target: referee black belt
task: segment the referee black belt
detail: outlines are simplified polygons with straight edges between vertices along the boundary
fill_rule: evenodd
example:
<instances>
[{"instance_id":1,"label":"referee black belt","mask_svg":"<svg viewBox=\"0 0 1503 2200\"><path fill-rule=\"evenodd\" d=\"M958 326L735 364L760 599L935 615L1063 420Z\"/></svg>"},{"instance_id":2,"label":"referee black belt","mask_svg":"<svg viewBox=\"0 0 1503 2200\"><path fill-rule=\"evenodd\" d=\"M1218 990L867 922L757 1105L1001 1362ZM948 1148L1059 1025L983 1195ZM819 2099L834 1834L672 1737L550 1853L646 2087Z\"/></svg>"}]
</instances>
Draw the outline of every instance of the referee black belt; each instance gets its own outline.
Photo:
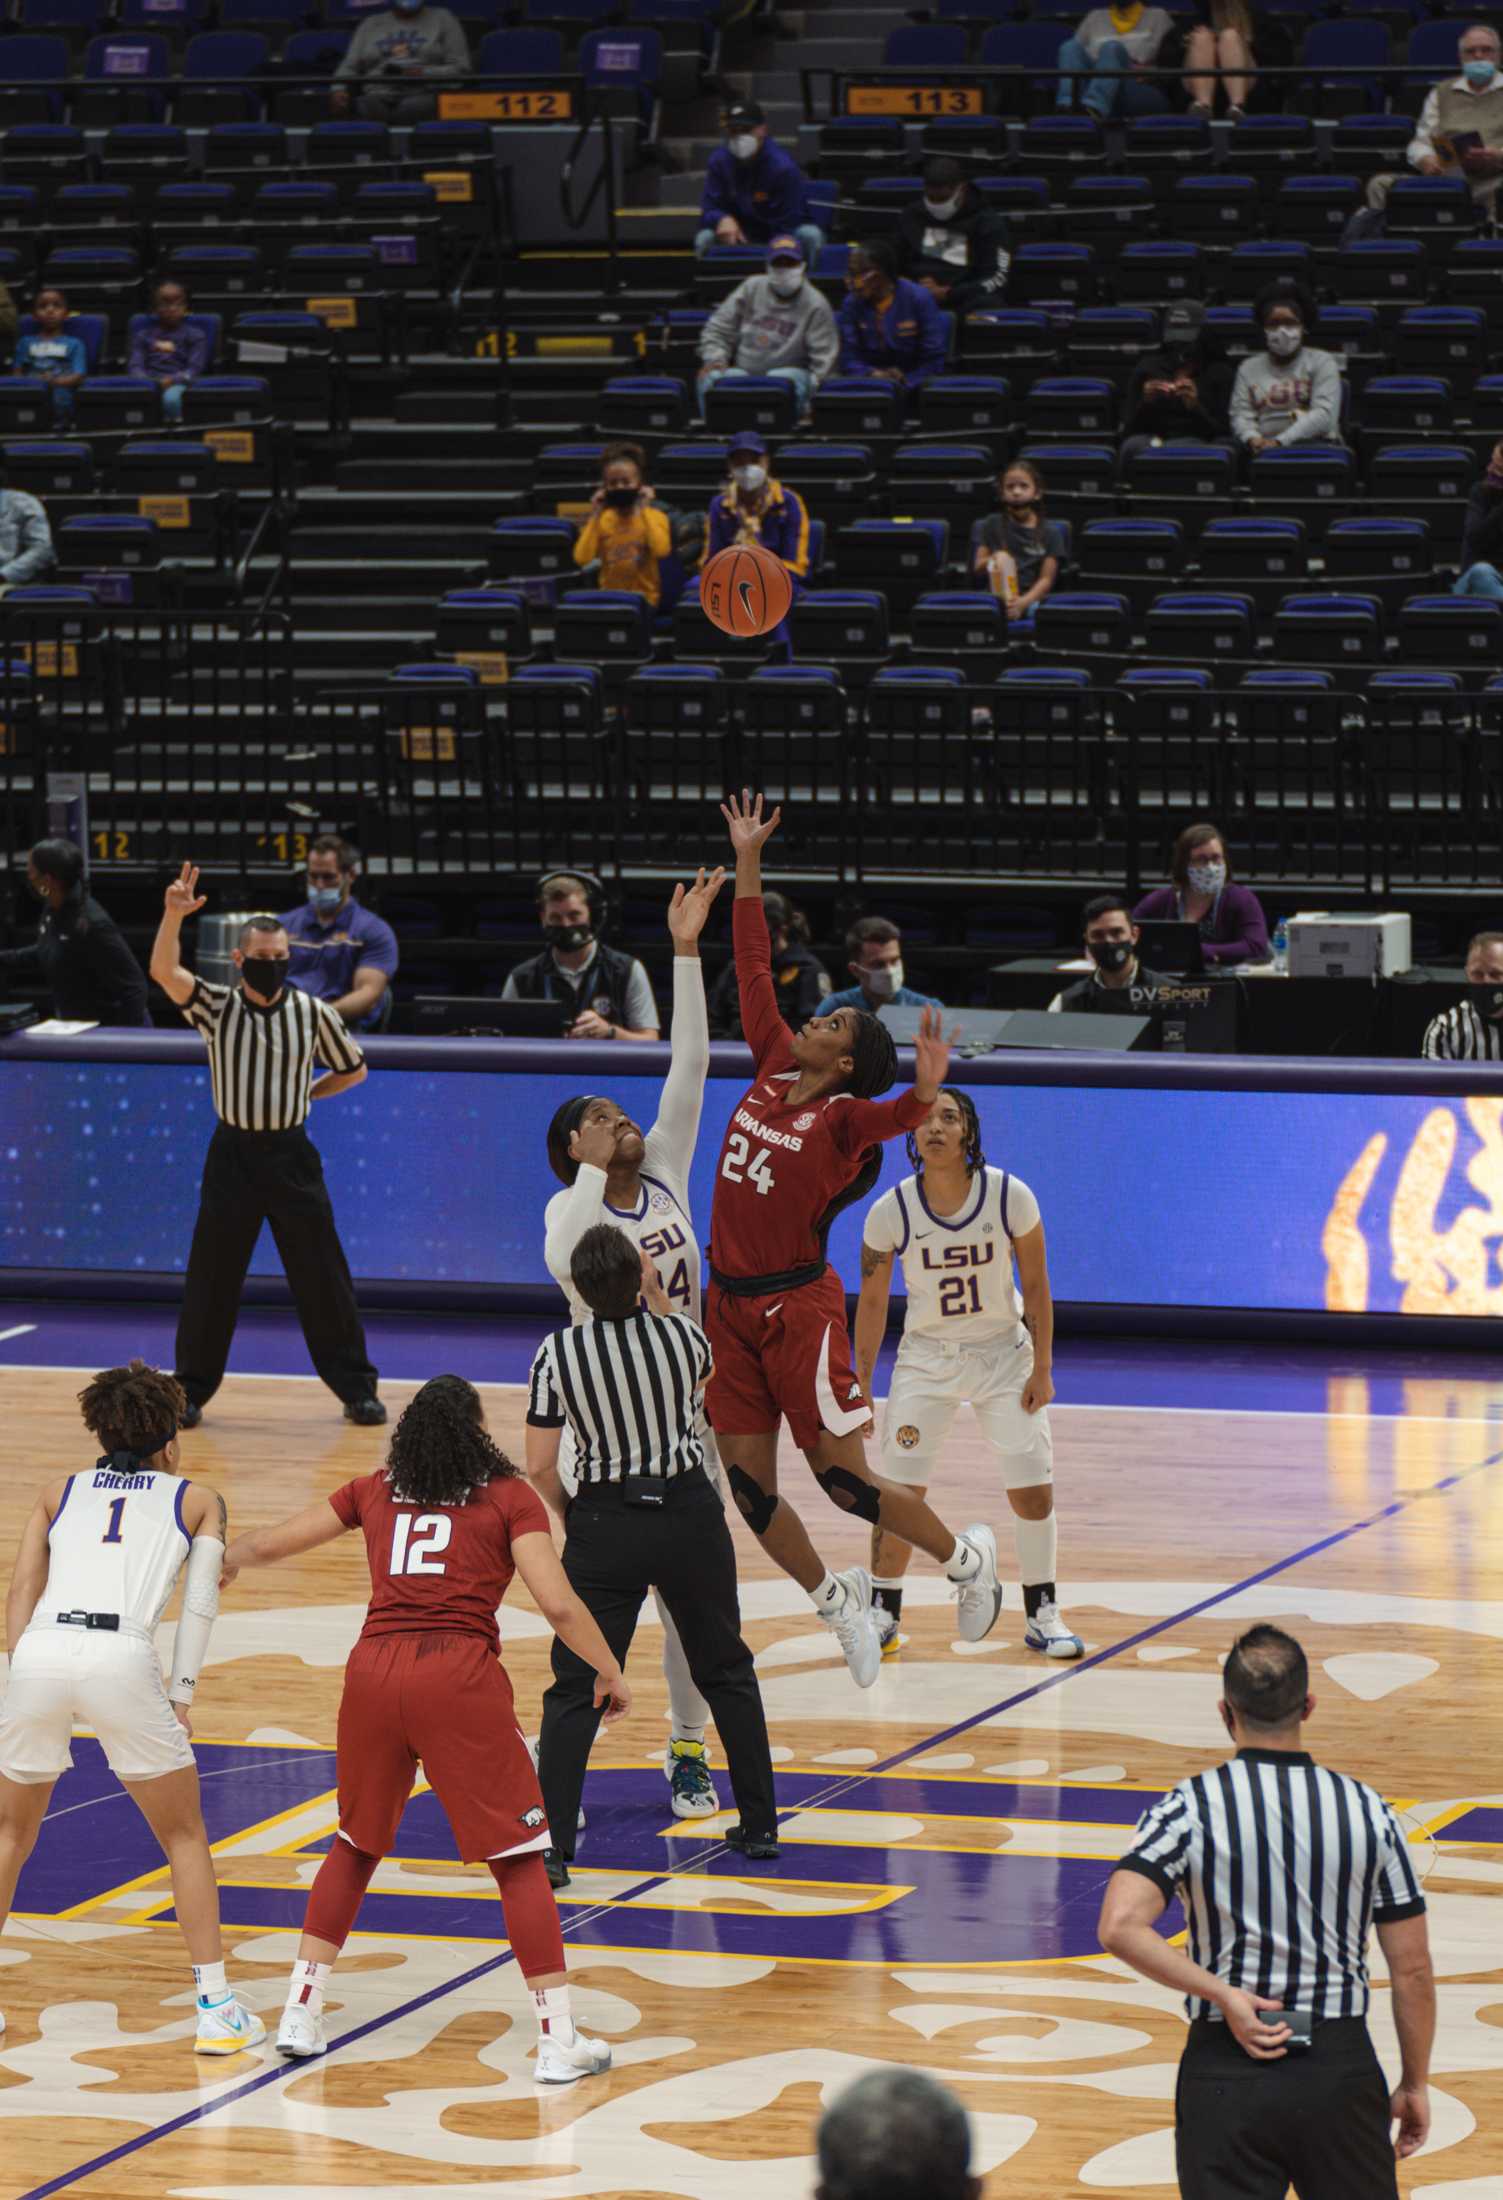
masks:
<instances>
[{"instance_id":1,"label":"referee black belt","mask_svg":"<svg viewBox=\"0 0 1503 2200\"><path fill-rule=\"evenodd\" d=\"M75 1626L91 1630L118 1632L121 1624L119 1614L111 1612L90 1612L79 1610L66 1611L55 1614L56 1625Z\"/></svg>"},{"instance_id":2,"label":"referee black belt","mask_svg":"<svg viewBox=\"0 0 1503 2200\"><path fill-rule=\"evenodd\" d=\"M632 1474L601 1481L581 1481L571 1503L605 1501L623 1505L666 1510L684 1498L703 1493L712 1487L704 1470L695 1465L670 1476L647 1474Z\"/></svg>"},{"instance_id":3,"label":"referee black belt","mask_svg":"<svg viewBox=\"0 0 1503 2200\"><path fill-rule=\"evenodd\" d=\"M819 1281L826 1272L828 1263L823 1260L781 1272L755 1277L729 1277L711 1265L710 1276L715 1286L736 1297L754 1298L798 1289Z\"/></svg>"}]
</instances>

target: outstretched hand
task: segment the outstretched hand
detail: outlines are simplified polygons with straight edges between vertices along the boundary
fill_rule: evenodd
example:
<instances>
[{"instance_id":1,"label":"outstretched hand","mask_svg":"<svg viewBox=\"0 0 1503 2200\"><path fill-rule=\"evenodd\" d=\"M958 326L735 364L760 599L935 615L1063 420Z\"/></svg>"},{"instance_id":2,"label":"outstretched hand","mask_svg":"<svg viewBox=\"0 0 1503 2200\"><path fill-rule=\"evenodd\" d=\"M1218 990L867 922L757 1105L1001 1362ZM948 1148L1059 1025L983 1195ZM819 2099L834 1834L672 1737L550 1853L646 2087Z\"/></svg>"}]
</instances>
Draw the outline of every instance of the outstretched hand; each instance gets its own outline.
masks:
<instances>
[{"instance_id":1,"label":"outstretched hand","mask_svg":"<svg viewBox=\"0 0 1503 2200\"><path fill-rule=\"evenodd\" d=\"M675 941L686 944L697 941L715 900L722 888L726 874L723 865L709 874L700 866L694 884L687 888L681 883L676 885L668 914L668 927Z\"/></svg>"},{"instance_id":2,"label":"outstretched hand","mask_svg":"<svg viewBox=\"0 0 1503 2200\"><path fill-rule=\"evenodd\" d=\"M913 1043L915 1059L914 1090L922 1100L933 1102L948 1074L951 1046L959 1028L946 1036L943 1027L943 1010L937 1006L926 1006L921 1012L918 1032Z\"/></svg>"},{"instance_id":3,"label":"outstretched hand","mask_svg":"<svg viewBox=\"0 0 1503 2200\"><path fill-rule=\"evenodd\" d=\"M737 853L760 850L776 829L781 817L780 806L774 806L770 817L764 821L762 794L753 795L749 789L743 789L739 803L734 793L720 807L729 828L732 845Z\"/></svg>"},{"instance_id":4,"label":"outstretched hand","mask_svg":"<svg viewBox=\"0 0 1503 2200\"><path fill-rule=\"evenodd\" d=\"M196 894L199 872L197 866L184 862L178 877L170 882L165 890L164 906L167 913L182 919L197 913L206 903L207 896Z\"/></svg>"}]
</instances>

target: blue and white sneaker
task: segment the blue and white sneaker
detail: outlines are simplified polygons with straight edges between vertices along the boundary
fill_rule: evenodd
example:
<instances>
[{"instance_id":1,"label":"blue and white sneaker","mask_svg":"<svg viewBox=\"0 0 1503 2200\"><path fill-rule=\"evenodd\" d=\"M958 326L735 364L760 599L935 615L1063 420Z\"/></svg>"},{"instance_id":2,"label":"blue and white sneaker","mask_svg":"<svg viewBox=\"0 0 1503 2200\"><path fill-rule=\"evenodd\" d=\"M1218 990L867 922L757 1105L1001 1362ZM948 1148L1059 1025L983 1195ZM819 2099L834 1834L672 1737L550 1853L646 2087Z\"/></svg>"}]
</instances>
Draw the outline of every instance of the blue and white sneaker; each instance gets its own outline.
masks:
<instances>
[{"instance_id":1,"label":"blue and white sneaker","mask_svg":"<svg viewBox=\"0 0 1503 2200\"><path fill-rule=\"evenodd\" d=\"M261 2019L231 1996L208 2007L200 2001L197 2010L197 2033L193 2049L197 2054L223 2056L235 2054L257 2046L266 2039L266 2029Z\"/></svg>"},{"instance_id":2,"label":"blue and white sneaker","mask_svg":"<svg viewBox=\"0 0 1503 2200\"><path fill-rule=\"evenodd\" d=\"M982 1640L991 1631L1002 1608L1003 1590L998 1577L995 1534L988 1525L977 1523L961 1531L960 1540L976 1551L980 1561L979 1570L962 1584L951 1583L957 1590L957 1634L960 1639L973 1642Z\"/></svg>"},{"instance_id":3,"label":"blue and white sneaker","mask_svg":"<svg viewBox=\"0 0 1503 2200\"><path fill-rule=\"evenodd\" d=\"M1041 1599L1035 1613L1027 1619L1024 1639L1026 1647L1056 1660L1075 1660L1084 1655L1084 1642L1066 1626L1053 1598Z\"/></svg>"},{"instance_id":4,"label":"blue and white sneaker","mask_svg":"<svg viewBox=\"0 0 1503 2200\"><path fill-rule=\"evenodd\" d=\"M720 1809L719 1799L708 1771L708 1750L706 1744L674 1739L669 1743L664 1763L665 1773L671 1785L673 1814L680 1818L710 1817Z\"/></svg>"}]
</instances>

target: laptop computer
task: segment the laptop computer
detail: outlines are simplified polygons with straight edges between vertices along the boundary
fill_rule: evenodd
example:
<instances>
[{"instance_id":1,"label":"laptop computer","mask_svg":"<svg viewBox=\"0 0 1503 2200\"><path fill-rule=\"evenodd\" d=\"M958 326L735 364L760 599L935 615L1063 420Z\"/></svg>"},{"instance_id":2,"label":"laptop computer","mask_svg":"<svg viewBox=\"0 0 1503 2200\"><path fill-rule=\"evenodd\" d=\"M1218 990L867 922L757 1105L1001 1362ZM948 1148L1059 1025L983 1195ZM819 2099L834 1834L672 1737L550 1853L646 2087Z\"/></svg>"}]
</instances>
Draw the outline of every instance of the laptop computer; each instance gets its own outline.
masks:
<instances>
[{"instance_id":1,"label":"laptop computer","mask_svg":"<svg viewBox=\"0 0 1503 2200\"><path fill-rule=\"evenodd\" d=\"M414 1035L429 1036L466 1034L520 1038L561 1039L568 1013L564 1002L541 1000L506 1001L493 997L418 995L411 1004L410 1028Z\"/></svg>"},{"instance_id":2,"label":"laptop computer","mask_svg":"<svg viewBox=\"0 0 1503 2200\"><path fill-rule=\"evenodd\" d=\"M1140 963L1148 969L1168 975L1199 974L1205 967L1201 938L1197 925L1177 920L1144 920L1141 925L1137 952Z\"/></svg>"},{"instance_id":3,"label":"laptop computer","mask_svg":"<svg viewBox=\"0 0 1503 2200\"><path fill-rule=\"evenodd\" d=\"M1129 1014L1052 1012L1045 1010L1026 1009L1009 1012L1005 1030L996 1043L1003 1048L1049 1049L1092 1052L1143 1049L1151 1044L1153 1018Z\"/></svg>"}]
</instances>

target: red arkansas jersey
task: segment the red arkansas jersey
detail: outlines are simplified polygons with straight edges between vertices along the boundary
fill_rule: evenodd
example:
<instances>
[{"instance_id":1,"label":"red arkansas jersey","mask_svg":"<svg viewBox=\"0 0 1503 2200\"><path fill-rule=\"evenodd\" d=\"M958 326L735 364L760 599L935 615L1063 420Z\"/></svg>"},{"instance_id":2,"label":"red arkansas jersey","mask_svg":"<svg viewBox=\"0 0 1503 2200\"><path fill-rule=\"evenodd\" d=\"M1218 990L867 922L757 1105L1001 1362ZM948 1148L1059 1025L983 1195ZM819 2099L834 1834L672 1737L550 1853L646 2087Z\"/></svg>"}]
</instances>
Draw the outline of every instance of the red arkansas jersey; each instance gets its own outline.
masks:
<instances>
[{"instance_id":1,"label":"red arkansas jersey","mask_svg":"<svg viewBox=\"0 0 1503 2200\"><path fill-rule=\"evenodd\" d=\"M373 1590L361 1638L424 1631L479 1634L498 1653L497 1608L514 1575L513 1542L524 1533L549 1532L546 1510L530 1484L519 1476L501 1477L473 1490L464 1504L430 1508L393 1500L386 1469L349 1482L329 1499L343 1525L364 1531Z\"/></svg>"},{"instance_id":2,"label":"red arkansas jersey","mask_svg":"<svg viewBox=\"0 0 1503 2200\"><path fill-rule=\"evenodd\" d=\"M773 1275L824 1260L819 1219L858 1175L865 1150L921 1124L929 1109L910 1089L891 1101L872 1101L841 1092L802 1104L789 1097L799 1074L772 980L770 944L761 900L742 896L733 905L733 942L743 1027L757 1066L757 1078L732 1113L718 1164L711 1221L711 1262L717 1272L736 1279Z\"/></svg>"}]
</instances>

